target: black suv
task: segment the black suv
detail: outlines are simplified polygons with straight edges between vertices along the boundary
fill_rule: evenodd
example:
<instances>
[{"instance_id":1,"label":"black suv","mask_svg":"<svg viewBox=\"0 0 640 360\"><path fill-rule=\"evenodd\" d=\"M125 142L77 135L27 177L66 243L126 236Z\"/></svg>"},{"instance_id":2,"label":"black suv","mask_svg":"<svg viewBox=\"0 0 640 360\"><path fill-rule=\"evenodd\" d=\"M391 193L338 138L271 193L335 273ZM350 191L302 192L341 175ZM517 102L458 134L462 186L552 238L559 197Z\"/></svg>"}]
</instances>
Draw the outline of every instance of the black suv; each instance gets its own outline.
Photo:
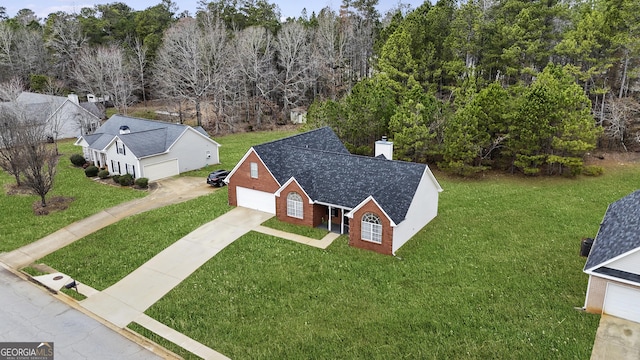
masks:
<instances>
[{"instance_id":1,"label":"black suv","mask_svg":"<svg viewBox=\"0 0 640 360\"><path fill-rule=\"evenodd\" d=\"M207 178L207 184L214 186L221 187L225 185L224 180L227 176L229 173L229 171L223 170L217 170L210 173Z\"/></svg>"}]
</instances>

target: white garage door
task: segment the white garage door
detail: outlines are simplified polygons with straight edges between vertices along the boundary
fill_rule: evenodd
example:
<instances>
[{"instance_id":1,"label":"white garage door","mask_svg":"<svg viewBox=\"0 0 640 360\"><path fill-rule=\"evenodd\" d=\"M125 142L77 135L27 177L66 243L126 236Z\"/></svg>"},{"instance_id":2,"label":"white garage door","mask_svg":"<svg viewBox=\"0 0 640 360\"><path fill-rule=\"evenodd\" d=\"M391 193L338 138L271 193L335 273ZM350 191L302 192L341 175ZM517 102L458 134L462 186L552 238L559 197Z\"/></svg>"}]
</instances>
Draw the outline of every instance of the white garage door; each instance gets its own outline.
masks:
<instances>
[{"instance_id":1,"label":"white garage door","mask_svg":"<svg viewBox=\"0 0 640 360\"><path fill-rule=\"evenodd\" d=\"M603 312L607 314L640 323L640 290L634 288L611 283L610 282L607 286Z\"/></svg>"},{"instance_id":2,"label":"white garage door","mask_svg":"<svg viewBox=\"0 0 640 360\"><path fill-rule=\"evenodd\" d=\"M236 187L236 192L237 202L238 206L244 207L256 210L263 211L268 213L275 214L275 196L274 194L241 187Z\"/></svg>"},{"instance_id":3,"label":"white garage door","mask_svg":"<svg viewBox=\"0 0 640 360\"><path fill-rule=\"evenodd\" d=\"M143 176L147 178L151 181L168 177L173 176L179 174L178 159L173 159L153 164L144 165Z\"/></svg>"}]
</instances>

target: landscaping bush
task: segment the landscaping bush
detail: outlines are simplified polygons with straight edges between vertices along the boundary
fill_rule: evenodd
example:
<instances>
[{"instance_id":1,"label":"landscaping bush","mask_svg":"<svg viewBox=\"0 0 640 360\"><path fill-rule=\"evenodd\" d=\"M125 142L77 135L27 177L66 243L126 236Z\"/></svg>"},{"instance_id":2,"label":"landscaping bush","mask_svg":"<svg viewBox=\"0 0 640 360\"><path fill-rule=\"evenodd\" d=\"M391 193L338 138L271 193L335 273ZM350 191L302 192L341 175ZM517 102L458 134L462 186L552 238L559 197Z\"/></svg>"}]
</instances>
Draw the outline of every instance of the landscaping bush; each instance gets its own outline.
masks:
<instances>
[{"instance_id":1,"label":"landscaping bush","mask_svg":"<svg viewBox=\"0 0 640 360\"><path fill-rule=\"evenodd\" d=\"M78 154L74 154L70 156L70 160L73 165L77 167L81 167L86 163L86 159L82 155Z\"/></svg>"},{"instance_id":2,"label":"landscaping bush","mask_svg":"<svg viewBox=\"0 0 640 360\"><path fill-rule=\"evenodd\" d=\"M94 177L98 175L99 170L96 166L90 165L92 166L88 166L85 170L85 175L88 177Z\"/></svg>"},{"instance_id":3,"label":"landscaping bush","mask_svg":"<svg viewBox=\"0 0 640 360\"><path fill-rule=\"evenodd\" d=\"M148 178L143 177L135 180L135 185L143 189L148 187Z\"/></svg>"},{"instance_id":4,"label":"landscaping bush","mask_svg":"<svg viewBox=\"0 0 640 360\"><path fill-rule=\"evenodd\" d=\"M108 178L109 176L109 172L110 171L102 169L104 170L100 170L97 175L98 175L99 178L104 179Z\"/></svg>"},{"instance_id":5,"label":"landscaping bush","mask_svg":"<svg viewBox=\"0 0 640 360\"><path fill-rule=\"evenodd\" d=\"M133 185L134 181L133 177L129 174L125 174L125 175L120 176L119 180L119 184L122 186L129 186Z\"/></svg>"},{"instance_id":6,"label":"landscaping bush","mask_svg":"<svg viewBox=\"0 0 640 360\"><path fill-rule=\"evenodd\" d=\"M112 178L112 180L115 182L113 183L120 184L119 179L120 181L120 175L114 175Z\"/></svg>"},{"instance_id":7,"label":"landscaping bush","mask_svg":"<svg viewBox=\"0 0 640 360\"><path fill-rule=\"evenodd\" d=\"M603 174L604 172L604 168L600 166L590 165L586 166L582 169L582 174L588 176L599 176Z\"/></svg>"}]
</instances>

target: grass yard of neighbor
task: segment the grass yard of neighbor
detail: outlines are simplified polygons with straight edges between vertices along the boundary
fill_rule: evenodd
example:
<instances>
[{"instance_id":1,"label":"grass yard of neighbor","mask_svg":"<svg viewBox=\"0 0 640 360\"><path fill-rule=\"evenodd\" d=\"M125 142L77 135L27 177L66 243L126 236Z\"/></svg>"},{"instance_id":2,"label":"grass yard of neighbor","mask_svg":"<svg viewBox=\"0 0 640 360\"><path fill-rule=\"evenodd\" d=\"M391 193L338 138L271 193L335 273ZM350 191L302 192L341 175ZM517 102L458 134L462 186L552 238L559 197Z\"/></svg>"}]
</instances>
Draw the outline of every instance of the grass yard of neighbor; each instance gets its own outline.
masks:
<instances>
[{"instance_id":1,"label":"grass yard of neighbor","mask_svg":"<svg viewBox=\"0 0 640 360\"><path fill-rule=\"evenodd\" d=\"M69 160L69 155L77 153L82 154L82 148L73 145L74 140L65 140L58 143L59 151L61 155L57 167L57 172L53 190L46 196L48 200L54 197L70 197L74 198L68 209L47 215L35 215L32 209L33 202L39 201L39 196L33 195L6 195L6 189L10 186L15 185L15 178L0 170L0 213L2 217L0 224L0 252L10 251L35 241L74 222L126 201L146 196L147 192L133 189L129 187L106 186L86 177L83 169L74 167Z\"/></svg>"}]
</instances>

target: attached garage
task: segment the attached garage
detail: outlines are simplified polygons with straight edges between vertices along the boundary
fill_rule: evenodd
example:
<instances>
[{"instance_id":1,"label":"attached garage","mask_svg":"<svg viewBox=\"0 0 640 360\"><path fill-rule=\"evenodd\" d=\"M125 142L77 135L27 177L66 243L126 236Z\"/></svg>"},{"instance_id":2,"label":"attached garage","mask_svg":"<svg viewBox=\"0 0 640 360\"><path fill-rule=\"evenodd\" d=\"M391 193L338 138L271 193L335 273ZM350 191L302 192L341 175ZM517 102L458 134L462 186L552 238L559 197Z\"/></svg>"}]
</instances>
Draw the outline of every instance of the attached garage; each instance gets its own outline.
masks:
<instances>
[{"instance_id":1,"label":"attached garage","mask_svg":"<svg viewBox=\"0 0 640 360\"><path fill-rule=\"evenodd\" d=\"M608 283L603 308L603 313L640 323L640 306L638 306L638 299L640 299L640 289L635 288L612 283Z\"/></svg>"},{"instance_id":2,"label":"attached garage","mask_svg":"<svg viewBox=\"0 0 640 360\"><path fill-rule=\"evenodd\" d=\"M165 161L161 162L152 164L144 165L143 170L143 176L147 178L151 181L173 176L179 174L178 158Z\"/></svg>"},{"instance_id":3,"label":"attached garage","mask_svg":"<svg viewBox=\"0 0 640 360\"><path fill-rule=\"evenodd\" d=\"M276 213L276 206L275 195L271 193L240 187L236 187L236 197L238 206L244 207L269 213L274 214Z\"/></svg>"}]
</instances>

